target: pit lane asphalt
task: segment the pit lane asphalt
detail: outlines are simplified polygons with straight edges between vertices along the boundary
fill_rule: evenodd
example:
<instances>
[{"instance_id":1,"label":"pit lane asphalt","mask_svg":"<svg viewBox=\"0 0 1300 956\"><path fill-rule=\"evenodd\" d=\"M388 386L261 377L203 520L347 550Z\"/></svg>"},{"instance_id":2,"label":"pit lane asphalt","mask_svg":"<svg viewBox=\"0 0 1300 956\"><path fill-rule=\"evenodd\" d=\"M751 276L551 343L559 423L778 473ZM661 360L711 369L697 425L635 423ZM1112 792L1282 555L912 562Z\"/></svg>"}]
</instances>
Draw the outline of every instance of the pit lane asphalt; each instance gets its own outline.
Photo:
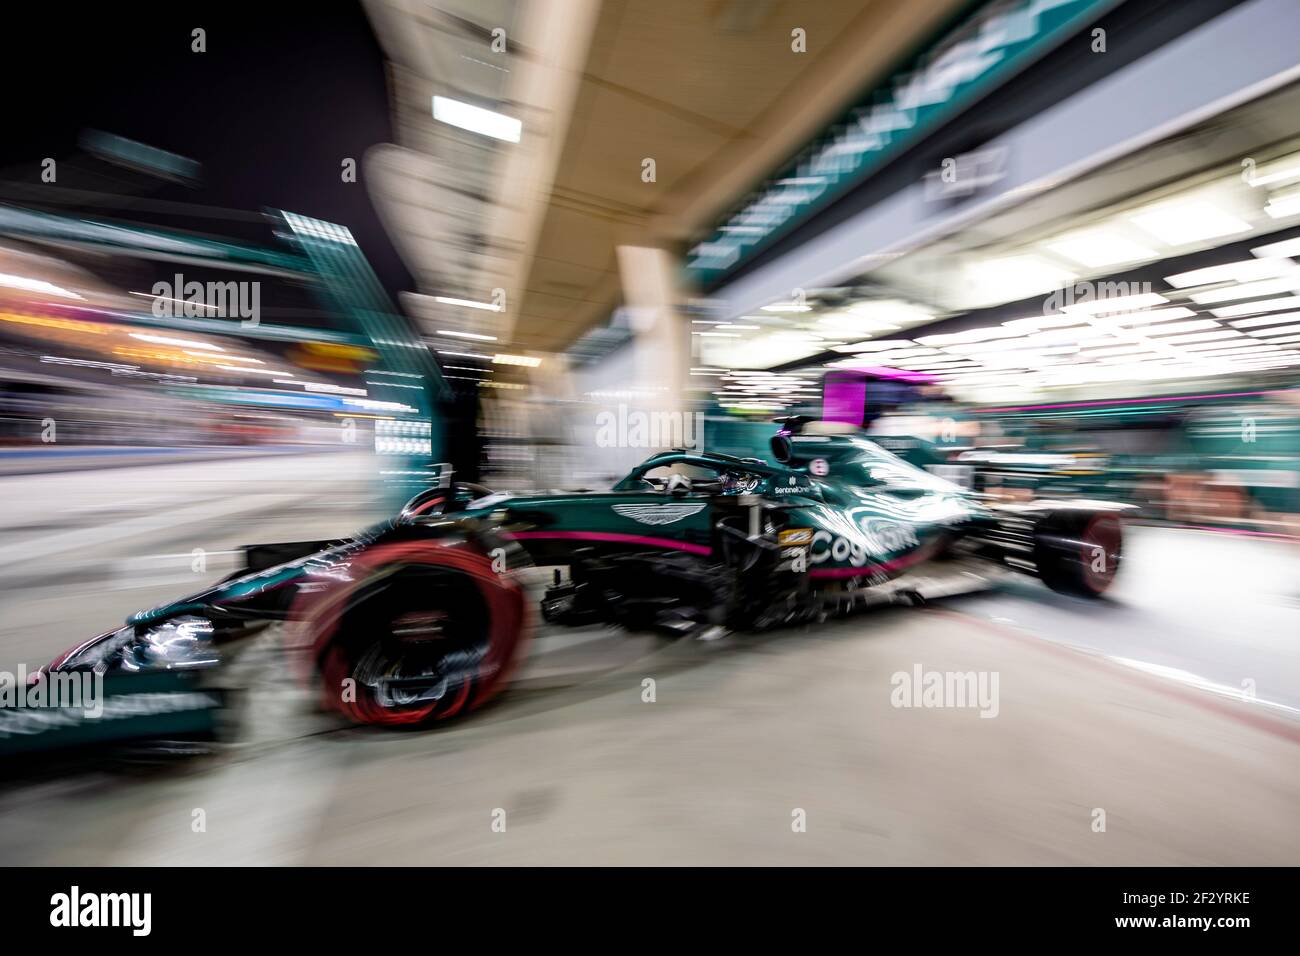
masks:
<instances>
[{"instance_id":1,"label":"pit lane asphalt","mask_svg":"<svg viewBox=\"0 0 1300 956\"><path fill-rule=\"evenodd\" d=\"M1300 760L1300 693L1297 554L1286 543L1139 527L1113 598L1099 605L1049 594L1032 580L925 609L883 609L813 627L701 644L589 628L542 637L517 686L500 702L467 720L428 732L391 734L339 728L310 709L301 692L272 679L251 696L242 743L223 755L147 776L76 772L0 787L0 863L691 863L1294 863L1300 860ZM70 644L138 609L221 577L244 542L341 535L378 517L362 458L307 455L254 462L169 466L0 481L0 668L43 663ZM926 669L998 673L999 715L985 720L972 709L893 708L891 675ZM270 637L251 651L270 664L279 650ZM206 575L191 570L194 547L207 553ZM807 832L790 829L795 810L806 811ZM206 812L206 833L191 828L195 808ZM1232 699L1251 680L1258 700ZM643 702L644 680L655 680L655 702ZM506 832L491 828L496 810L505 810ZM1093 830L1098 809L1106 811L1106 832Z\"/></svg>"}]
</instances>

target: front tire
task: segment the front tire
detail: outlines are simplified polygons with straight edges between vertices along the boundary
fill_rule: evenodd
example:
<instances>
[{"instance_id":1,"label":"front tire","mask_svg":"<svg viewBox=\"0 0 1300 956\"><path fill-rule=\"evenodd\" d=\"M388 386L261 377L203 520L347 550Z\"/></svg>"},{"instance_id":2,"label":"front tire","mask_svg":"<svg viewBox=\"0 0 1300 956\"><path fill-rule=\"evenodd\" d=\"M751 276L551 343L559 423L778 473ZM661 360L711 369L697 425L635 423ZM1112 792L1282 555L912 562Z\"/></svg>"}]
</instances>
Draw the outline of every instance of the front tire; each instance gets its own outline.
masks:
<instances>
[{"instance_id":1,"label":"front tire","mask_svg":"<svg viewBox=\"0 0 1300 956\"><path fill-rule=\"evenodd\" d=\"M389 726L422 725L468 713L485 703L502 690L524 653L530 631L525 595L516 582L495 570L490 557L466 542L417 541L375 546L352 559L345 575L321 580L319 589L303 588L293 616L305 630L320 681L322 704L356 723Z\"/></svg>"}]
</instances>

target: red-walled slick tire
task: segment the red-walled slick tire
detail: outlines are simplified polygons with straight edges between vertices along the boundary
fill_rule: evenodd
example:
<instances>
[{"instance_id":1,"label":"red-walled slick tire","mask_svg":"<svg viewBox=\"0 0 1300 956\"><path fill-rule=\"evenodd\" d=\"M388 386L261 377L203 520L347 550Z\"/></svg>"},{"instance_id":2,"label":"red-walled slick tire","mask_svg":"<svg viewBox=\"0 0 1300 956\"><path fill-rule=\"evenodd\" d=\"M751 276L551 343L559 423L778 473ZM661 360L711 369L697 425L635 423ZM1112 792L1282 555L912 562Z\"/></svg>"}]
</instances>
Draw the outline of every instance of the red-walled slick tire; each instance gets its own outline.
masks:
<instances>
[{"instance_id":1,"label":"red-walled slick tire","mask_svg":"<svg viewBox=\"0 0 1300 956\"><path fill-rule=\"evenodd\" d=\"M465 541L420 540L376 545L301 587L291 617L319 677L322 704L357 723L390 726L420 725L465 714L487 702L504 687L527 646L531 625L525 594L517 582L494 569L492 557Z\"/></svg>"}]
</instances>

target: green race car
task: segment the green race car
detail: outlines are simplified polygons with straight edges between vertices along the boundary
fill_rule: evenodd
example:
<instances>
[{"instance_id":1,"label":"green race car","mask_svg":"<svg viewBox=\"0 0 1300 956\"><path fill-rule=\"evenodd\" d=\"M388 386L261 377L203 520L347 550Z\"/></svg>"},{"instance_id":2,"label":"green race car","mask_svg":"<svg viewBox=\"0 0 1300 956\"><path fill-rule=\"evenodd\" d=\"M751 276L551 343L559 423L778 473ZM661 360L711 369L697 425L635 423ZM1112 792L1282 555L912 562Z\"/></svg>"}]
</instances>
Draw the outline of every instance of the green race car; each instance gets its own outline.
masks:
<instances>
[{"instance_id":1,"label":"green race car","mask_svg":"<svg viewBox=\"0 0 1300 956\"><path fill-rule=\"evenodd\" d=\"M996 503L910 465L860 435L819 432L816 422L789 420L771 440L771 460L674 450L653 455L608 490L510 494L450 481L417 494L397 516L346 541L252 546L245 550L247 567L207 590L143 612L58 657L35 680L96 672L118 714L108 721L61 717L56 726L8 735L0 722L0 745L24 740L35 747L53 730L73 742L198 733L214 722L224 699L215 689L231 646L267 625L279 622L302 675L313 682L324 705L361 724L422 724L468 713L504 688L527 646L536 603L549 626L602 623L669 634L711 636L819 620L873 602L911 603L981 587L1010 571L1034 575L1056 591L1096 598L1111 584L1121 560L1123 506L1097 502Z\"/></svg>"}]
</instances>

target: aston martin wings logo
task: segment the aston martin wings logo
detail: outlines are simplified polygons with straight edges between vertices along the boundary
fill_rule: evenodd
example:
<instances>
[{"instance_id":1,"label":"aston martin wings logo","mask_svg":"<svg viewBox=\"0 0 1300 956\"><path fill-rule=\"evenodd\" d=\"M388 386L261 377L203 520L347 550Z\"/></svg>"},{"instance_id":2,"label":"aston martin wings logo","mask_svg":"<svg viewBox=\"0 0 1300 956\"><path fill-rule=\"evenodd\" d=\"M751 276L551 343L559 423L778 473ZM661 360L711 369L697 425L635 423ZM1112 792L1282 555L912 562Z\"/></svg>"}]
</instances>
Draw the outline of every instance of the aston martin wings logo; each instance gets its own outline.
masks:
<instances>
[{"instance_id":1,"label":"aston martin wings logo","mask_svg":"<svg viewBox=\"0 0 1300 956\"><path fill-rule=\"evenodd\" d=\"M618 514L643 524L659 526L674 523L699 512L706 507L706 503L686 503L672 502L659 504L616 504L611 507Z\"/></svg>"}]
</instances>

